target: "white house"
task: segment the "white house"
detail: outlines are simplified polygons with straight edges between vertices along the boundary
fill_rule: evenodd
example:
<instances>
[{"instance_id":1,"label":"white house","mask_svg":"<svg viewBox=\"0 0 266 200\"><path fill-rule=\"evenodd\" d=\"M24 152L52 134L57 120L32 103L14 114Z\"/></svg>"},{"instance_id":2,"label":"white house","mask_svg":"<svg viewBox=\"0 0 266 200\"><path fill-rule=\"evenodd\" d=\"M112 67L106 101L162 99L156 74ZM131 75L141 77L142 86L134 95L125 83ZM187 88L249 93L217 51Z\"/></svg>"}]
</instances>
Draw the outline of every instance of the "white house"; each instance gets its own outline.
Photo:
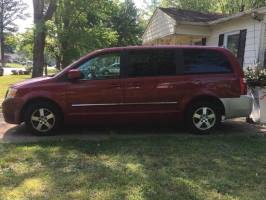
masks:
<instances>
[{"instance_id":1,"label":"white house","mask_svg":"<svg viewBox=\"0 0 266 200\"><path fill-rule=\"evenodd\" d=\"M246 67L259 62L262 65L266 66L266 32L266 7L262 7L260 8L231 15L225 15L214 13L205 13L194 11L184 10L173 8L157 8L150 20L143 35L143 44L146 45L173 44L180 45L195 45L222 46L228 48L237 56L241 64Z\"/></svg>"}]
</instances>

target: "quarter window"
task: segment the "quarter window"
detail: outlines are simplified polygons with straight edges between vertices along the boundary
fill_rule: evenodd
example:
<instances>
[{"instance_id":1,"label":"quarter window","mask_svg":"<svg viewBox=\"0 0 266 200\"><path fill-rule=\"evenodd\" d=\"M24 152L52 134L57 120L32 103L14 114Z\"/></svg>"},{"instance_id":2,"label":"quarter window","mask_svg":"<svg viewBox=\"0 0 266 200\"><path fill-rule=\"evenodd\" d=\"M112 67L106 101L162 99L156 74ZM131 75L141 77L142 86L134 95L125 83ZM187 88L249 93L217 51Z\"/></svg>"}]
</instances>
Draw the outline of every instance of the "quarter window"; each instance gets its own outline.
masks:
<instances>
[{"instance_id":1,"label":"quarter window","mask_svg":"<svg viewBox=\"0 0 266 200\"><path fill-rule=\"evenodd\" d=\"M147 51L143 50L144 51L130 51L128 55L128 76L131 77L141 77L160 76L171 76L176 74L175 55L174 50L151 50Z\"/></svg>"},{"instance_id":2,"label":"quarter window","mask_svg":"<svg viewBox=\"0 0 266 200\"><path fill-rule=\"evenodd\" d=\"M231 66L228 60L227 59L221 52L208 50L204 50L188 49L189 50L184 50L184 73L187 74L208 73L227 73L231 72Z\"/></svg>"},{"instance_id":3,"label":"quarter window","mask_svg":"<svg viewBox=\"0 0 266 200\"><path fill-rule=\"evenodd\" d=\"M120 76L120 55L114 54L107 54L109 55L104 55L93 58L83 64L79 67L79 69L83 75L85 80L91 80L108 79L112 79L119 78Z\"/></svg>"}]
</instances>

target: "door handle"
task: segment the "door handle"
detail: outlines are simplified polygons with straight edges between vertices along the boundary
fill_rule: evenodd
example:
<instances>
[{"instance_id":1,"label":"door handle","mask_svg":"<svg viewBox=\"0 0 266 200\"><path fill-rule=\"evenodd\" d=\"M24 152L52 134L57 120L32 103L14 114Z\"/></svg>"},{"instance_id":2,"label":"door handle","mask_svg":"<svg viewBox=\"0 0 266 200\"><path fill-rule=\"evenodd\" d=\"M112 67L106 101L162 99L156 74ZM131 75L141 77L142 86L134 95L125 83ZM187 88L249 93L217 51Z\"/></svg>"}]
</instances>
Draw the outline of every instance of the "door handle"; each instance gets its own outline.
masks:
<instances>
[{"instance_id":1,"label":"door handle","mask_svg":"<svg viewBox=\"0 0 266 200\"><path fill-rule=\"evenodd\" d=\"M199 80L195 80L194 83L198 85L202 82Z\"/></svg>"},{"instance_id":2,"label":"door handle","mask_svg":"<svg viewBox=\"0 0 266 200\"><path fill-rule=\"evenodd\" d=\"M141 84L139 83L129 83L127 87L129 89L137 89L141 88Z\"/></svg>"},{"instance_id":3,"label":"door handle","mask_svg":"<svg viewBox=\"0 0 266 200\"><path fill-rule=\"evenodd\" d=\"M110 88L114 88L121 89L121 84L117 83L112 83L114 84L111 84Z\"/></svg>"}]
</instances>

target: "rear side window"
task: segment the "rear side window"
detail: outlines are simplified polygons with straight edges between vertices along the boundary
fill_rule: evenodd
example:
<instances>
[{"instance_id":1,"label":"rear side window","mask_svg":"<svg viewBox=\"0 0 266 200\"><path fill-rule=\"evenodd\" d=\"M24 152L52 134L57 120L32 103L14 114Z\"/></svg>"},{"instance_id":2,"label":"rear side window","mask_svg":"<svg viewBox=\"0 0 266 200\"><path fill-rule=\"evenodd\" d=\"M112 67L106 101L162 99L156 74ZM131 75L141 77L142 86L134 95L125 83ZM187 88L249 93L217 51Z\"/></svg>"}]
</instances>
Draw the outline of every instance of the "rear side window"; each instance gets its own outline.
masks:
<instances>
[{"instance_id":1,"label":"rear side window","mask_svg":"<svg viewBox=\"0 0 266 200\"><path fill-rule=\"evenodd\" d=\"M230 63L226 57L221 52L217 51L210 50L190 49L185 49L183 50L184 54L184 73L187 74L191 74L212 73L228 73L232 72L231 64Z\"/></svg>"},{"instance_id":2,"label":"rear side window","mask_svg":"<svg viewBox=\"0 0 266 200\"><path fill-rule=\"evenodd\" d=\"M174 50L140 50L136 51L129 51L128 54L128 65L127 63L128 69L128 77L140 77L161 76L168 76L175 75L176 73L175 55Z\"/></svg>"}]
</instances>

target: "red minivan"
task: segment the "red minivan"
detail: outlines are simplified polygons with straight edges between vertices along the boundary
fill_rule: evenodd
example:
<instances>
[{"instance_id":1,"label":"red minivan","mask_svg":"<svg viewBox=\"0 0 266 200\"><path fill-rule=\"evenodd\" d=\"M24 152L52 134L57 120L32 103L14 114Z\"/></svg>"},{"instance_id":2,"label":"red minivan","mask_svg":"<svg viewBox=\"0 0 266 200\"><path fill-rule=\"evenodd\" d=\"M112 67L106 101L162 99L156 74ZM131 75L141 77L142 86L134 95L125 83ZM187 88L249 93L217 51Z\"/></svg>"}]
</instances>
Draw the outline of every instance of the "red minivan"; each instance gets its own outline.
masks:
<instances>
[{"instance_id":1,"label":"red minivan","mask_svg":"<svg viewBox=\"0 0 266 200\"><path fill-rule=\"evenodd\" d=\"M126 47L97 50L80 59L53 77L45 77L28 80L14 85L9 88L2 106L4 117L7 123L18 124L24 122L35 133L42 135L50 134L64 124L77 123L87 123L111 121L137 120L141 121L146 119L153 120L173 120L177 123L184 120L190 129L198 133L208 133L220 124L222 119L226 119L249 116L252 108L252 99L246 95L247 89L242 70L238 61L229 51L223 48L210 47L178 46L159 46L153 47L141 46L139 47Z\"/></svg>"}]
</instances>

